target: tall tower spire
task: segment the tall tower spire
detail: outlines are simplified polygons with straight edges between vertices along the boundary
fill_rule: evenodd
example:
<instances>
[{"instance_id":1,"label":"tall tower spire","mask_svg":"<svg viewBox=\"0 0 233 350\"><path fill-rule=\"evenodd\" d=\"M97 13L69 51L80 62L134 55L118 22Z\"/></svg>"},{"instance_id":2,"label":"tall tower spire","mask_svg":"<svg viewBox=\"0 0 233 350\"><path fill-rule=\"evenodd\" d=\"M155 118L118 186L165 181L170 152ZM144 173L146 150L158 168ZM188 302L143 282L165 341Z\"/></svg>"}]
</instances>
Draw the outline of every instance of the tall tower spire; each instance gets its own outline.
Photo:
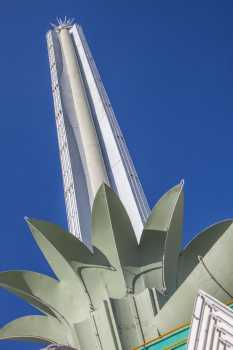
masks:
<instances>
[{"instance_id":1,"label":"tall tower spire","mask_svg":"<svg viewBox=\"0 0 233 350\"><path fill-rule=\"evenodd\" d=\"M150 211L146 199L122 134L89 49L82 30L80 26L65 18L65 20L58 19L58 25L53 25L54 29L47 33L47 40L49 56L56 122L64 188L67 215L69 230L86 243L90 244L91 220L91 209L95 195L103 181L110 186L119 196L127 210L136 234L139 239L144 223Z\"/></svg>"},{"instance_id":2,"label":"tall tower spire","mask_svg":"<svg viewBox=\"0 0 233 350\"><path fill-rule=\"evenodd\" d=\"M85 172L88 191L90 202L92 204L95 196L99 188L103 182L108 183L108 179L100 147L94 125L91 114L91 109L88 100L76 55L74 46L68 28L64 27L60 29L59 34L60 43L63 57L64 64L66 68L74 110L75 112L76 120L79 130L79 144L82 149L82 161L85 166Z\"/></svg>"}]
</instances>

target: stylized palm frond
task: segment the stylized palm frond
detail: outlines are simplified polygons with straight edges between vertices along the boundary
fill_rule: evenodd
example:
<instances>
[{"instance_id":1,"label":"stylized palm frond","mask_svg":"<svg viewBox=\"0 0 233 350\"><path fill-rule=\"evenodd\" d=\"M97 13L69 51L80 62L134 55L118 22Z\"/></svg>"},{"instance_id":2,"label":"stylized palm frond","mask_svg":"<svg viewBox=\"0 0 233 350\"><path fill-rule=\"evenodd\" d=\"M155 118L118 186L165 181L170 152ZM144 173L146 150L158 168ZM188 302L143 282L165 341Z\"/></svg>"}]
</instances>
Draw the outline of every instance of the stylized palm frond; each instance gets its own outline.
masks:
<instances>
[{"instance_id":1,"label":"stylized palm frond","mask_svg":"<svg viewBox=\"0 0 233 350\"><path fill-rule=\"evenodd\" d=\"M156 205L146 223L138 244L128 215L117 195L105 184L101 186L94 201L92 212L92 249L87 248L84 244L71 234L48 222L31 219L26 219L33 236L57 278L52 278L42 274L29 271L8 271L0 273L0 286L17 295L42 312L45 316L31 316L18 319L8 324L0 330L0 339L23 339L62 344L82 349L98 348L102 349L131 349L148 338L156 336L156 332L165 331L179 323L186 322L190 319L193 301L199 288L203 289L224 302L233 293L232 272L231 267L233 259L231 249L233 242L233 220L227 220L211 226L202 232L182 251L181 247L183 219L183 181L166 193Z\"/></svg>"}]
</instances>

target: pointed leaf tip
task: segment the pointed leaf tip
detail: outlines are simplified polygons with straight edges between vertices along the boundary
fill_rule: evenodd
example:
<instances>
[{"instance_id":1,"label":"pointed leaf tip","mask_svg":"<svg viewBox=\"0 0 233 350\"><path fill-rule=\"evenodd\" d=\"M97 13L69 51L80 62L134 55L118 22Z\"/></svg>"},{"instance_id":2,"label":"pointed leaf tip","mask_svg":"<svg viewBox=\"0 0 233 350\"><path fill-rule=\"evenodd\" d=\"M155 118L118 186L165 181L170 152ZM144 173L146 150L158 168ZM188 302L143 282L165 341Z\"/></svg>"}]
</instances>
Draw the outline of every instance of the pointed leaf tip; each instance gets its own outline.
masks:
<instances>
[{"instance_id":1,"label":"pointed leaf tip","mask_svg":"<svg viewBox=\"0 0 233 350\"><path fill-rule=\"evenodd\" d=\"M197 266L198 262L197 256L201 256L204 257L225 234L228 230L232 229L233 219L226 219L215 223L205 228L198 234L186 245L181 254L179 260L179 283L180 285L191 272Z\"/></svg>"},{"instance_id":2,"label":"pointed leaf tip","mask_svg":"<svg viewBox=\"0 0 233 350\"><path fill-rule=\"evenodd\" d=\"M133 230L131 222L125 209L121 201L115 192L106 184L102 184L96 195L93 205L92 214L93 246L100 250L107 258L112 266L117 270L114 274L106 274L105 277L107 281L107 284L112 296L116 297L120 297L126 293L125 275L122 271L130 266L134 266L138 264L137 253L138 246L135 234ZM131 254L127 253L131 250Z\"/></svg>"},{"instance_id":3,"label":"pointed leaf tip","mask_svg":"<svg viewBox=\"0 0 233 350\"><path fill-rule=\"evenodd\" d=\"M152 210L151 214L148 219L144 229L147 230L151 230L162 231L167 232L170 226L173 215L180 197L182 195L184 183L183 180L180 183L173 187L169 190L161 197Z\"/></svg>"},{"instance_id":4,"label":"pointed leaf tip","mask_svg":"<svg viewBox=\"0 0 233 350\"><path fill-rule=\"evenodd\" d=\"M29 303L42 312L46 314L51 316L56 317L56 310L51 304L52 297L51 299L44 290L43 286L47 285L47 289L51 288L53 291L58 285L58 281L52 278L45 275L30 271L22 270L24 271L17 270L8 271L0 272L0 287L5 289L21 298Z\"/></svg>"},{"instance_id":5,"label":"pointed leaf tip","mask_svg":"<svg viewBox=\"0 0 233 350\"><path fill-rule=\"evenodd\" d=\"M63 344L67 344L66 332L67 331L61 323L56 320L56 319L44 316L25 316L17 319L9 323L0 329L0 340L9 339L22 340L38 342L54 343Z\"/></svg>"},{"instance_id":6,"label":"pointed leaf tip","mask_svg":"<svg viewBox=\"0 0 233 350\"><path fill-rule=\"evenodd\" d=\"M84 295L81 281L71 265L71 260L76 260L71 258L73 258L73 254L76 247L76 241L74 237L70 234L66 233L58 226L45 221L33 220L29 219L27 222L29 226L31 232L40 249L59 280L64 281L69 281L80 293L80 300L82 295L84 304L86 299Z\"/></svg>"},{"instance_id":7,"label":"pointed leaf tip","mask_svg":"<svg viewBox=\"0 0 233 350\"><path fill-rule=\"evenodd\" d=\"M177 266L178 258L180 250L180 246L182 237L183 211L183 187L184 183L182 180L180 183L172 188L162 196L153 209L151 214L145 226L145 234L148 235L149 231L153 231L160 236L164 232L165 240L161 248L163 251L163 272L162 281L164 289L171 290L175 286Z\"/></svg>"},{"instance_id":8,"label":"pointed leaf tip","mask_svg":"<svg viewBox=\"0 0 233 350\"><path fill-rule=\"evenodd\" d=\"M104 182L100 185L100 186L96 194L95 199L102 193L106 193L113 192L111 188Z\"/></svg>"}]
</instances>

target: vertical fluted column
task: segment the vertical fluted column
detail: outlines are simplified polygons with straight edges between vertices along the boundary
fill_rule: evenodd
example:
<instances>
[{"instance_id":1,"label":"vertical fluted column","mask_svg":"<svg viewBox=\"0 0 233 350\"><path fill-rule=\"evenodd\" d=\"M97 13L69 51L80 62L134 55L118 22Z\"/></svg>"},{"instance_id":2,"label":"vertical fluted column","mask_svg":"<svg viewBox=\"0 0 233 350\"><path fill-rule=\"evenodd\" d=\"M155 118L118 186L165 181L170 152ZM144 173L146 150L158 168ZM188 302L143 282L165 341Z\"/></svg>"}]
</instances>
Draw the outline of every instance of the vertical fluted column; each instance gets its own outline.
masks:
<instances>
[{"instance_id":1,"label":"vertical fluted column","mask_svg":"<svg viewBox=\"0 0 233 350\"><path fill-rule=\"evenodd\" d=\"M64 62L66 66L70 86L72 94L75 112L79 128L83 154L84 160L84 166L87 178L88 191L91 204L92 205L95 196L100 186L104 181L107 185L109 183L98 139L92 118L89 104L84 87L80 69L77 61L76 54L68 28L61 28L59 34L60 41Z\"/></svg>"}]
</instances>

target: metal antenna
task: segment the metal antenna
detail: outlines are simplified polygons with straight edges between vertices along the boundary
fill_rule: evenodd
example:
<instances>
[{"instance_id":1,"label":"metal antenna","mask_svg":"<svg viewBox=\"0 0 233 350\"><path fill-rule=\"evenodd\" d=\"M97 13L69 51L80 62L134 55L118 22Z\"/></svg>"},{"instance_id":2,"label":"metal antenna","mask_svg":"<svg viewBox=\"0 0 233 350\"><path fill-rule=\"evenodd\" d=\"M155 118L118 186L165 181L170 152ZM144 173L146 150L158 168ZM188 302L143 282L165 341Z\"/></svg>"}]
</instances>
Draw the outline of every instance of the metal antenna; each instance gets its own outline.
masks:
<instances>
[{"instance_id":1,"label":"metal antenna","mask_svg":"<svg viewBox=\"0 0 233 350\"><path fill-rule=\"evenodd\" d=\"M63 20L61 19L63 18L59 17L56 18L58 25L57 24L51 23L50 24L54 29L61 30L63 28L68 28L72 27L74 20L74 18L71 18L73 19L67 17L66 15Z\"/></svg>"}]
</instances>

